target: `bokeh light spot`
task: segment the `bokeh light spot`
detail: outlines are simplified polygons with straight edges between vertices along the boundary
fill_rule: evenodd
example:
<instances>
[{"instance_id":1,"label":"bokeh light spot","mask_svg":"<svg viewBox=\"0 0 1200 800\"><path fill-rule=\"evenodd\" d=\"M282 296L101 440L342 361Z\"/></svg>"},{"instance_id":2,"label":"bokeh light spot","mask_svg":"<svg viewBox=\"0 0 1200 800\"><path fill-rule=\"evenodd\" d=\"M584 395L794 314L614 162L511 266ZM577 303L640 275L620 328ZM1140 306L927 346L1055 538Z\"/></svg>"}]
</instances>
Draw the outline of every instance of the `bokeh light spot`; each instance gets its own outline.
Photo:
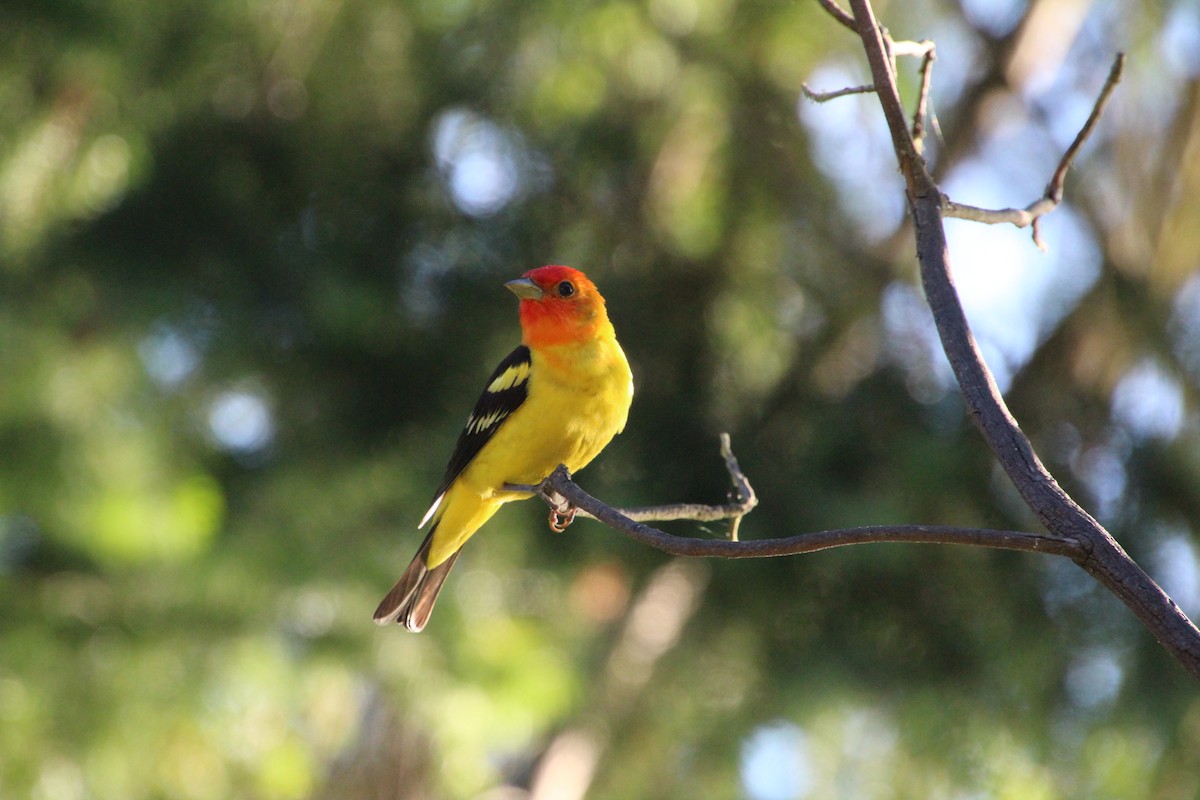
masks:
<instances>
[{"instance_id":1,"label":"bokeh light spot","mask_svg":"<svg viewBox=\"0 0 1200 800\"><path fill-rule=\"evenodd\" d=\"M274 420L267 398L258 390L236 389L221 393L211 403L208 415L208 427L215 442L223 449L236 452L251 453L261 450L272 442L275 430Z\"/></svg>"},{"instance_id":2,"label":"bokeh light spot","mask_svg":"<svg viewBox=\"0 0 1200 800\"><path fill-rule=\"evenodd\" d=\"M517 197L521 187L518 165L518 147L512 136L490 121L466 109L452 108L438 116L434 123L433 136L434 154L441 173L455 205L466 214L477 217L488 217L500 211Z\"/></svg>"},{"instance_id":3,"label":"bokeh light spot","mask_svg":"<svg viewBox=\"0 0 1200 800\"><path fill-rule=\"evenodd\" d=\"M1126 373L1117 385L1112 396L1112 412L1115 419L1127 428L1135 438L1145 438L1172 439L1177 435L1183 425L1184 405L1182 390L1177 380L1165 371L1154 360L1143 360Z\"/></svg>"},{"instance_id":4,"label":"bokeh light spot","mask_svg":"<svg viewBox=\"0 0 1200 800\"><path fill-rule=\"evenodd\" d=\"M792 800L808 795L813 786L812 761L807 735L798 725L781 721L758 727L743 743L741 753L741 776L744 789L751 800Z\"/></svg>"}]
</instances>

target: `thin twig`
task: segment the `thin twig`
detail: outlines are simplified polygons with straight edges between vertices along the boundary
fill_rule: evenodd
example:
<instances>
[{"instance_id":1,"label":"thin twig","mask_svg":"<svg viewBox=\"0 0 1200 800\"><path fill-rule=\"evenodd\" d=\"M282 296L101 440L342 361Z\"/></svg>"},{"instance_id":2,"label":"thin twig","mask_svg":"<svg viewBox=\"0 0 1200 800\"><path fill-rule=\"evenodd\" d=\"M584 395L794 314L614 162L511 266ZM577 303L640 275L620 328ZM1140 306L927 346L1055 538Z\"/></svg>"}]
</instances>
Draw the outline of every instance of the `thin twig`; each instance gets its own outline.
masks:
<instances>
[{"instance_id":1,"label":"thin twig","mask_svg":"<svg viewBox=\"0 0 1200 800\"><path fill-rule=\"evenodd\" d=\"M1118 53L1088 118L1061 158L1042 196L1023 209L985 209L955 202L946 197L942 199L942 216L965 219L986 224L1012 224L1019 228L1031 226L1033 242L1044 253L1046 247L1040 236L1039 221L1042 216L1054 210L1061 203L1066 175L1083 145L1092 134L1111 96L1122 76L1125 60L1125 53Z\"/></svg>"},{"instance_id":2,"label":"thin twig","mask_svg":"<svg viewBox=\"0 0 1200 800\"><path fill-rule=\"evenodd\" d=\"M801 88L802 92L806 98L813 102L822 103L841 97L856 94L871 93L875 91L874 85L864 85L823 92L811 89L806 83L802 83Z\"/></svg>"},{"instance_id":3,"label":"thin twig","mask_svg":"<svg viewBox=\"0 0 1200 800\"><path fill-rule=\"evenodd\" d=\"M988 224L1011 224L1019 228L1030 226L1036 219L1054 209L1056 204L1044 196L1023 209L1008 208L1000 209L986 209L956 202L943 195L942 204L943 216Z\"/></svg>"},{"instance_id":4,"label":"thin twig","mask_svg":"<svg viewBox=\"0 0 1200 800\"><path fill-rule=\"evenodd\" d=\"M1078 152L1092 133L1123 73L1126 56L1120 51L1116 56L1107 78L1088 118L1063 156L1051 180L1046 188L1045 197L1057 203L1061 202L1065 177Z\"/></svg>"},{"instance_id":5,"label":"thin twig","mask_svg":"<svg viewBox=\"0 0 1200 800\"><path fill-rule=\"evenodd\" d=\"M912 138L918 153L924 154L924 143L925 123L928 112L928 100L931 81L933 63L936 59L936 50L931 41L924 55L920 71L920 86L917 105L913 115L912 132Z\"/></svg>"},{"instance_id":6,"label":"thin twig","mask_svg":"<svg viewBox=\"0 0 1200 800\"><path fill-rule=\"evenodd\" d=\"M735 501L724 504L714 505L683 503L644 507L615 509L624 516L637 522L686 520L706 522L728 519L736 521L754 509L758 503L757 495L733 454L729 435L723 432L720 436L720 451L735 490ZM596 518L589 513L589 517Z\"/></svg>"},{"instance_id":7,"label":"thin twig","mask_svg":"<svg viewBox=\"0 0 1200 800\"><path fill-rule=\"evenodd\" d=\"M857 32L854 17L843 9L833 0L818 0L821 6L838 22L853 32Z\"/></svg>"},{"instance_id":8,"label":"thin twig","mask_svg":"<svg viewBox=\"0 0 1200 800\"><path fill-rule=\"evenodd\" d=\"M896 85L894 67L891 56L893 44L890 37L878 22L869 3L864 0L852 0L855 29L863 43L876 90L897 154L900 170L911 193L922 194L937 190L914 143L908 125L908 121Z\"/></svg>"},{"instance_id":9,"label":"thin twig","mask_svg":"<svg viewBox=\"0 0 1200 800\"><path fill-rule=\"evenodd\" d=\"M910 41L904 40L899 41L891 40L889 46L889 51L892 57L927 57L935 51L935 43L931 40Z\"/></svg>"},{"instance_id":10,"label":"thin twig","mask_svg":"<svg viewBox=\"0 0 1200 800\"><path fill-rule=\"evenodd\" d=\"M732 520L730 540L737 541L737 528L741 518L754 509L758 503L757 495L733 454L729 435L723 432L720 436L720 451L734 488L734 502L714 505L683 503L631 508L605 508L635 522L687 520L701 522ZM505 490L526 492L541 496L557 514L566 514L570 507L577 509L576 518L598 519L585 506L571 504L563 497L555 497L547 492L548 480L539 485L505 484ZM571 477L564 471L568 481Z\"/></svg>"}]
</instances>

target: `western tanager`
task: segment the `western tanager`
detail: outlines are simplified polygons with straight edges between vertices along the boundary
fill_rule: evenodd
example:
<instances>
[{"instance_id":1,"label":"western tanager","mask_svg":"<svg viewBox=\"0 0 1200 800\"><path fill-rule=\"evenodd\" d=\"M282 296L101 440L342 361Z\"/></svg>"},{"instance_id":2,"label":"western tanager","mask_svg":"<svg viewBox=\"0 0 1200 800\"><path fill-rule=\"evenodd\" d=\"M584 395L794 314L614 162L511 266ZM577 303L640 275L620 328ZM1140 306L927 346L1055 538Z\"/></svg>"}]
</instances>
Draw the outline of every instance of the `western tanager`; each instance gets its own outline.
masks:
<instances>
[{"instance_id":1,"label":"western tanager","mask_svg":"<svg viewBox=\"0 0 1200 800\"><path fill-rule=\"evenodd\" d=\"M537 485L561 463L573 472L585 466L624 428L633 394L632 375L597 288L582 272L565 266L544 266L504 285L518 295L522 342L492 373L459 438L431 507L418 527L433 523L407 570L377 608L373 620L381 625L396 621L415 633L425 627L439 592L464 543L506 502L532 497L529 493L504 490L505 484Z\"/></svg>"}]
</instances>

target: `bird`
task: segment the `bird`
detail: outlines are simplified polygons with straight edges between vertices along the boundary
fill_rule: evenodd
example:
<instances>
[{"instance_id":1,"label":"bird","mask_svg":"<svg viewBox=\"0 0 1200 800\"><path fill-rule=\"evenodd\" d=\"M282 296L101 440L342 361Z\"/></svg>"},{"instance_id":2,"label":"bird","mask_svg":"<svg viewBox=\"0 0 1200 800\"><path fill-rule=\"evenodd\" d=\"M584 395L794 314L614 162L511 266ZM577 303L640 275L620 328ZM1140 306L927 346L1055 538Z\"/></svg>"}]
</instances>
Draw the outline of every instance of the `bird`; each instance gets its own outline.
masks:
<instances>
[{"instance_id":1,"label":"bird","mask_svg":"<svg viewBox=\"0 0 1200 800\"><path fill-rule=\"evenodd\" d=\"M397 622L411 632L420 632L427 624L440 590L467 540L507 502L531 498L532 493L506 488L511 485L536 486L562 463L572 474L589 464L626 425L633 396L633 379L627 358L617 340L602 294L583 272L563 265L546 265L503 284L519 298L520 343L492 372L460 435L430 507L417 528L431 527L408 567L374 612L374 621L381 626Z\"/></svg>"}]
</instances>

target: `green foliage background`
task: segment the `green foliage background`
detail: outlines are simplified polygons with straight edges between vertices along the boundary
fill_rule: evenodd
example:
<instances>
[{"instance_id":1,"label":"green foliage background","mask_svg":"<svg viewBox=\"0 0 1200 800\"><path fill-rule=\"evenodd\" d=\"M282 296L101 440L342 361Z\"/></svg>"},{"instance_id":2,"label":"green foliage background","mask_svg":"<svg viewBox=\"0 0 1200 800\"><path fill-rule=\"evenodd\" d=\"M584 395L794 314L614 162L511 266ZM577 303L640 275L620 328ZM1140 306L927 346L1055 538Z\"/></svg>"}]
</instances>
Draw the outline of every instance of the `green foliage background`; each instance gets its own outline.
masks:
<instances>
[{"instance_id":1,"label":"green foliage background","mask_svg":"<svg viewBox=\"0 0 1200 800\"><path fill-rule=\"evenodd\" d=\"M801 81L866 82L856 41L811 3L770 0L512 1L32 0L1 4L0 47L0 796L46 798L545 797L548 785L598 798L816 797L1189 798L1200 792L1200 707L1195 684L1134 620L1071 565L1025 555L886 544L759 562L674 562L586 521L552 536L536 503L505 509L470 546L425 634L375 629L369 615L420 541L414 530L484 375L516 341L515 303L499 284L545 262L581 266L599 282L636 374L638 393L627 430L580 479L614 504L721 500L728 490L715 439L725 429L763 502L741 529L745 538L882 522L1033 526L965 418L929 333L881 119L870 97L798 105ZM1055 2L958 5L927 0L876 9L897 38L936 39L934 161L961 201L1020 206L1034 198L1087 110L1115 49L1130 51L1130 74L1067 188L1069 206L1046 220L1051 256L1027 255L1040 273L1084 276L1025 303L1032 316L999 323L1030 341L1026 353L999 358L1012 408L1061 481L1195 614L1200 293L1200 115L1195 4L1084 3L1047 21ZM1027 234L989 229L979 249L951 253L966 270L996 242ZM677 526L684 535L723 536L721 527ZM901 62L905 92L915 92L916 64Z\"/></svg>"}]
</instances>

